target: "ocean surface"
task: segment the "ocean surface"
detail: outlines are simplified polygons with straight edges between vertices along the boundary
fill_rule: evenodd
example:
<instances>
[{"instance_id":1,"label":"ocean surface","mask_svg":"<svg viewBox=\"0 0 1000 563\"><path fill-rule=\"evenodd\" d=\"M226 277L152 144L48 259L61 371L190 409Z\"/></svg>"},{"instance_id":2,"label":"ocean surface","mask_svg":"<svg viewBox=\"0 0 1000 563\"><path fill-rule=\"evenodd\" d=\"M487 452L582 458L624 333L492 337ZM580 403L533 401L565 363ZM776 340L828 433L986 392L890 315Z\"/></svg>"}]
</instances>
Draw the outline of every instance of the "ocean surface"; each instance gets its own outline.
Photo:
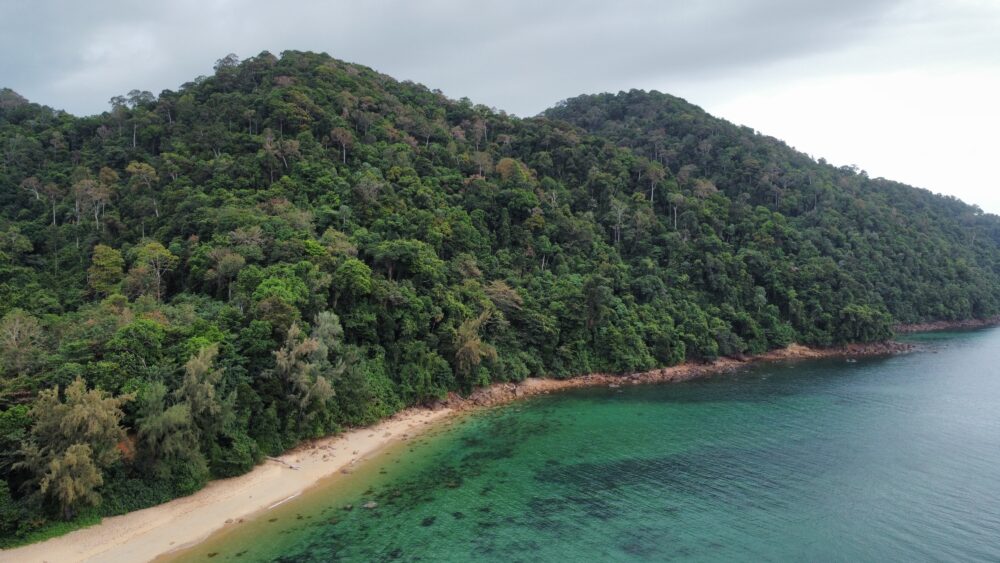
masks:
<instances>
[{"instance_id":1,"label":"ocean surface","mask_svg":"<svg viewBox=\"0 0 1000 563\"><path fill-rule=\"evenodd\" d=\"M466 415L412 441L389 449L345 475L173 557L185 561L830 561L1000 561L1000 328L962 332L939 332L909 337L922 351L886 358L786 362L752 366L738 373L680 384L573 390Z\"/></svg>"}]
</instances>

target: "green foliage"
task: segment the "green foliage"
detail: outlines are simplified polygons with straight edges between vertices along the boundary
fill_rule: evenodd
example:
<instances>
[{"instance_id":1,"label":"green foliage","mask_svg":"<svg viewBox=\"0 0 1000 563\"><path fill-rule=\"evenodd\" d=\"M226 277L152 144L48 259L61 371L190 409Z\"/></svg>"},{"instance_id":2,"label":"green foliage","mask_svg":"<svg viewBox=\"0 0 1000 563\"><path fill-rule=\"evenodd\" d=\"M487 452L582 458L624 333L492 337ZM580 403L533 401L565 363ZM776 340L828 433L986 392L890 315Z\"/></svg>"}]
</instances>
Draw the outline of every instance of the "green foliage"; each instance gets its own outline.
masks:
<instances>
[{"instance_id":1,"label":"green foliage","mask_svg":"<svg viewBox=\"0 0 1000 563\"><path fill-rule=\"evenodd\" d=\"M851 304L843 308L840 313L840 324L837 337L842 342L873 342L885 340L891 336L892 332L891 324L893 319L886 311L877 309L866 305Z\"/></svg>"},{"instance_id":2,"label":"green foliage","mask_svg":"<svg viewBox=\"0 0 1000 563\"><path fill-rule=\"evenodd\" d=\"M191 405L187 402L178 402L168 406L168 389L162 382L154 382L145 388L139 398L140 406L136 421L138 437L138 462L144 465L151 474L162 480L176 482L178 490L194 490L204 483L208 475L207 463L199 448L198 431L191 413Z\"/></svg>"},{"instance_id":3,"label":"green foliage","mask_svg":"<svg viewBox=\"0 0 1000 563\"><path fill-rule=\"evenodd\" d=\"M124 276L124 260L121 253L117 250L104 245L99 244L94 247L91 266L88 270L88 286L94 294L100 296L110 295L116 291Z\"/></svg>"},{"instance_id":4,"label":"green foliage","mask_svg":"<svg viewBox=\"0 0 1000 563\"><path fill-rule=\"evenodd\" d=\"M409 405L431 403L451 392L533 376L566 377L590 371L630 372L689 361L755 354L796 342L829 345L889 338L894 323L989 317L1000 313L1000 219L955 200L811 159L778 141L720 120L677 98L639 91L574 98L531 120L517 118L319 54L290 51L220 61L216 74L155 95L138 91L99 116L79 118L30 103L8 91L0 91L0 142L5 148L0 186L0 479L0 531L28 539L59 529L45 519L119 513L197 490L209 477L235 475L305 439L376 420Z\"/></svg>"},{"instance_id":5,"label":"green foliage","mask_svg":"<svg viewBox=\"0 0 1000 563\"><path fill-rule=\"evenodd\" d=\"M66 520L71 519L79 507L97 505L102 499L95 489L103 484L103 477L93 458L90 446L83 444L74 444L60 454L51 458L39 482L40 492L54 499L58 504Z\"/></svg>"},{"instance_id":6,"label":"green foliage","mask_svg":"<svg viewBox=\"0 0 1000 563\"><path fill-rule=\"evenodd\" d=\"M42 325L36 317L20 309L14 309L7 313L0 321L0 359L3 363L3 372L9 376L23 376L28 374L37 366L41 352L41 345L44 337Z\"/></svg>"},{"instance_id":7,"label":"green foliage","mask_svg":"<svg viewBox=\"0 0 1000 563\"><path fill-rule=\"evenodd\" d=\"M111 397L107 392L96 389L87 390L85 380L77 379L66 388L64 400L60 398L59 387L41 391L30 412L32 420L31 440L46 463L52 459L62 456L75 445L87 445L87 451L77 450L74 458L80 460L92 460L97 467L107 467L118 461L121 455L118 445L126 437L120 423L124 415L121 407L132 398L128 396Z\"/></svg>"},{"instance_id":8,"label":"green foliage","mask_svg":"<svg viewBox=\"0 0 1000 563\"><path fill-rule=\"evenodd\" d=\"M496 348L482 340L480 333L483 324L490 320L492 311L486 310L478 316L463 321L456 331L455 340L455 355L454 359L456 374L460 380L469 388L486 383L485 376L479 369L483 360L495 360L497 356Z\"/></svg>"},{"instance_id":9,"label":"green foliage","mask_svg":"<svg viewBox=\"0 0 1000 563\"><path fill-rule=\"evenodd\" d=\"M22 516L22 511L11 495L7 481L0 481L0 537L6 538L13 537L17 530Z\"/></svg>"}]
</instances>

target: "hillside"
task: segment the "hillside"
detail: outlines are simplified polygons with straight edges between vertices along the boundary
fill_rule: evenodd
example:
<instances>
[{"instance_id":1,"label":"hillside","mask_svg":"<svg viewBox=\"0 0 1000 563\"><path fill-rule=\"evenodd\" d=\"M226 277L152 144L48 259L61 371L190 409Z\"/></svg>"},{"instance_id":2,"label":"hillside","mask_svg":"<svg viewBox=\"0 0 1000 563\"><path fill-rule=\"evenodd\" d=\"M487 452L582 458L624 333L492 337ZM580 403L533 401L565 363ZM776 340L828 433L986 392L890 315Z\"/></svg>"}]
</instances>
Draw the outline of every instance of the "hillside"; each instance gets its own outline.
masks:
<instances>
[{"instance_id":1,"label":"hillside","mask_svg":"<svg viewBox=\"0 0 1000 563\"><path fill-rule=\"evenodd\" d=\"M822 345L888 339L893 323L989 317L1000 312L1000 219L953 199L816 162L775 140L711 117L679 99L655 93L586 96L567 101L538 118L521 119L319 54L289 52L219 60L215 73L156 96L139 90L111 100L110 112L80 118L29 102L10 90L0 91L0 354L3 370L0 380L0 536L12 542L43 530L51 520L91 518L150 505L199 488L208 478L238 474L301 440L385 417L401 408L493 382L597 372L631 372L685 361L759 353L794 342Z\"/></svg>"},{"instance_id":2,"label":"hillside","mask_svg":"<svg viewBox=\"0 0 1000 563\"><path fill-rule=\"evenodd\" d=\"M653 170L688 196L704 181L718 188L732 210L735 202L780 213L798 236L796 242L779 241L789 262L803 267L815 253L829 258L858 285L864 300L885 307L898 322L911 323L937 319L956 319L989 316L998 307L995 297L1000 218L957 200L883 179L873 179L852 167L837 168L793 150L780 141L713 117L676 97L656 92L635 92L576 97L544 113L551 118L566 120L648 159ZM800 300L809 283L793 282ZM752 232L736 236L734 249L738 249ZM744 229L731 215L726 228ZM716 229L718 236L726 238L722 230Z\"/></svg>"}]
</instances>

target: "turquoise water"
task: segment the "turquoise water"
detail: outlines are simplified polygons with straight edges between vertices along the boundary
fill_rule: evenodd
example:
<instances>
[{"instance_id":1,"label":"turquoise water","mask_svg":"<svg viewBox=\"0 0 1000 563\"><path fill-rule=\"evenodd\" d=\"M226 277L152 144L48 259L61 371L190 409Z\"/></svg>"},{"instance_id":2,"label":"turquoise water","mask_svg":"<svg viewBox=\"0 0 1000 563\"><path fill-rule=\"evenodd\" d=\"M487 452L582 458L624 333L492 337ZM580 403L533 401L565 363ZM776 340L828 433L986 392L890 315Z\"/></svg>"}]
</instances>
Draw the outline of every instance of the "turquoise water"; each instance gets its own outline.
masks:
<instances>
[{"instance_id":1,"label":"turquoise water","mask_svg":"<svg viewBox=\"0 0 1000 563\"><path fill-rule=\"evenodd\" d=\"M400 445L355 472L179 555L182 560L241 561L589 561L596 560L645 561L1000 561L1000 329L958 333L936 333L912 337L925 351L881 359L808 361L755 366L737 374L681 384L580 390L537 398L466 417L415 443ZM379 503L373 510L360 507L369 500Z\"/></svg>"}]
</instances>

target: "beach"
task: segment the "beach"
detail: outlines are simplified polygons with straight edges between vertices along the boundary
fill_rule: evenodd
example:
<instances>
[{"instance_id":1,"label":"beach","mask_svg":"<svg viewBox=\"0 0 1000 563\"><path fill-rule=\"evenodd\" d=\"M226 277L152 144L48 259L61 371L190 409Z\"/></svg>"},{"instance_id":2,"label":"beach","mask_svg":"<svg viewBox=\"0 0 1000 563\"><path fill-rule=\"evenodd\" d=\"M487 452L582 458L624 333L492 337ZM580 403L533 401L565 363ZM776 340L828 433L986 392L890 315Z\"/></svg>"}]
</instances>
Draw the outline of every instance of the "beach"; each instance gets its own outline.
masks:
<instances>
[{"instance_id":1,"label":"beach","mask_svg":"<svg viewBox=\"0 0 1000 563\"><path fill-rule=\"evenodd\" d=\"M269 458L245 475L210 482L205 488L191 495L149 508L105 519L99 524L42 542L0 552L0 561L26 563L64 563L86 561L109 563L148 561L166 553L198 542L226 526L238 525L241 519L274 507L302 493L325 478L346 471L394 442L410 439L453 412L448 408L416 409L403 410L390 418L369 427L349 430L341 434L307 443L277 458Z\"/></svg>"},{"instance_id":2,"label":"beach","mask_svg":"<svg viewBox=\"0 0 1000 563\"><path fill-rule=\"evenodd\" d=\"M245 475L210 482L205 488L191 495L149 508L105 519L99 524L44 541L0 552L0 562L59 562L98 561L105 563L148 561L175 550L195 544L228 525L239 525L240 520L267 510L301 494L325 478L346 472L392 443L412 438L452 414L467 410L499 405L527 397L576 387L629 385L677 382L733 371L755 362L896 354L910 350L911 346L893 342L832 348L814 348L795 344L763 354L739 359L722 358L706 363L689 363L628 375L590 374L567 379L530 378L517 383L498 383L476 390L466 398L454 393L429 408L410 408L374 425L306 443L277 458L270 458Z\"/></svg>"}]
</instances>

